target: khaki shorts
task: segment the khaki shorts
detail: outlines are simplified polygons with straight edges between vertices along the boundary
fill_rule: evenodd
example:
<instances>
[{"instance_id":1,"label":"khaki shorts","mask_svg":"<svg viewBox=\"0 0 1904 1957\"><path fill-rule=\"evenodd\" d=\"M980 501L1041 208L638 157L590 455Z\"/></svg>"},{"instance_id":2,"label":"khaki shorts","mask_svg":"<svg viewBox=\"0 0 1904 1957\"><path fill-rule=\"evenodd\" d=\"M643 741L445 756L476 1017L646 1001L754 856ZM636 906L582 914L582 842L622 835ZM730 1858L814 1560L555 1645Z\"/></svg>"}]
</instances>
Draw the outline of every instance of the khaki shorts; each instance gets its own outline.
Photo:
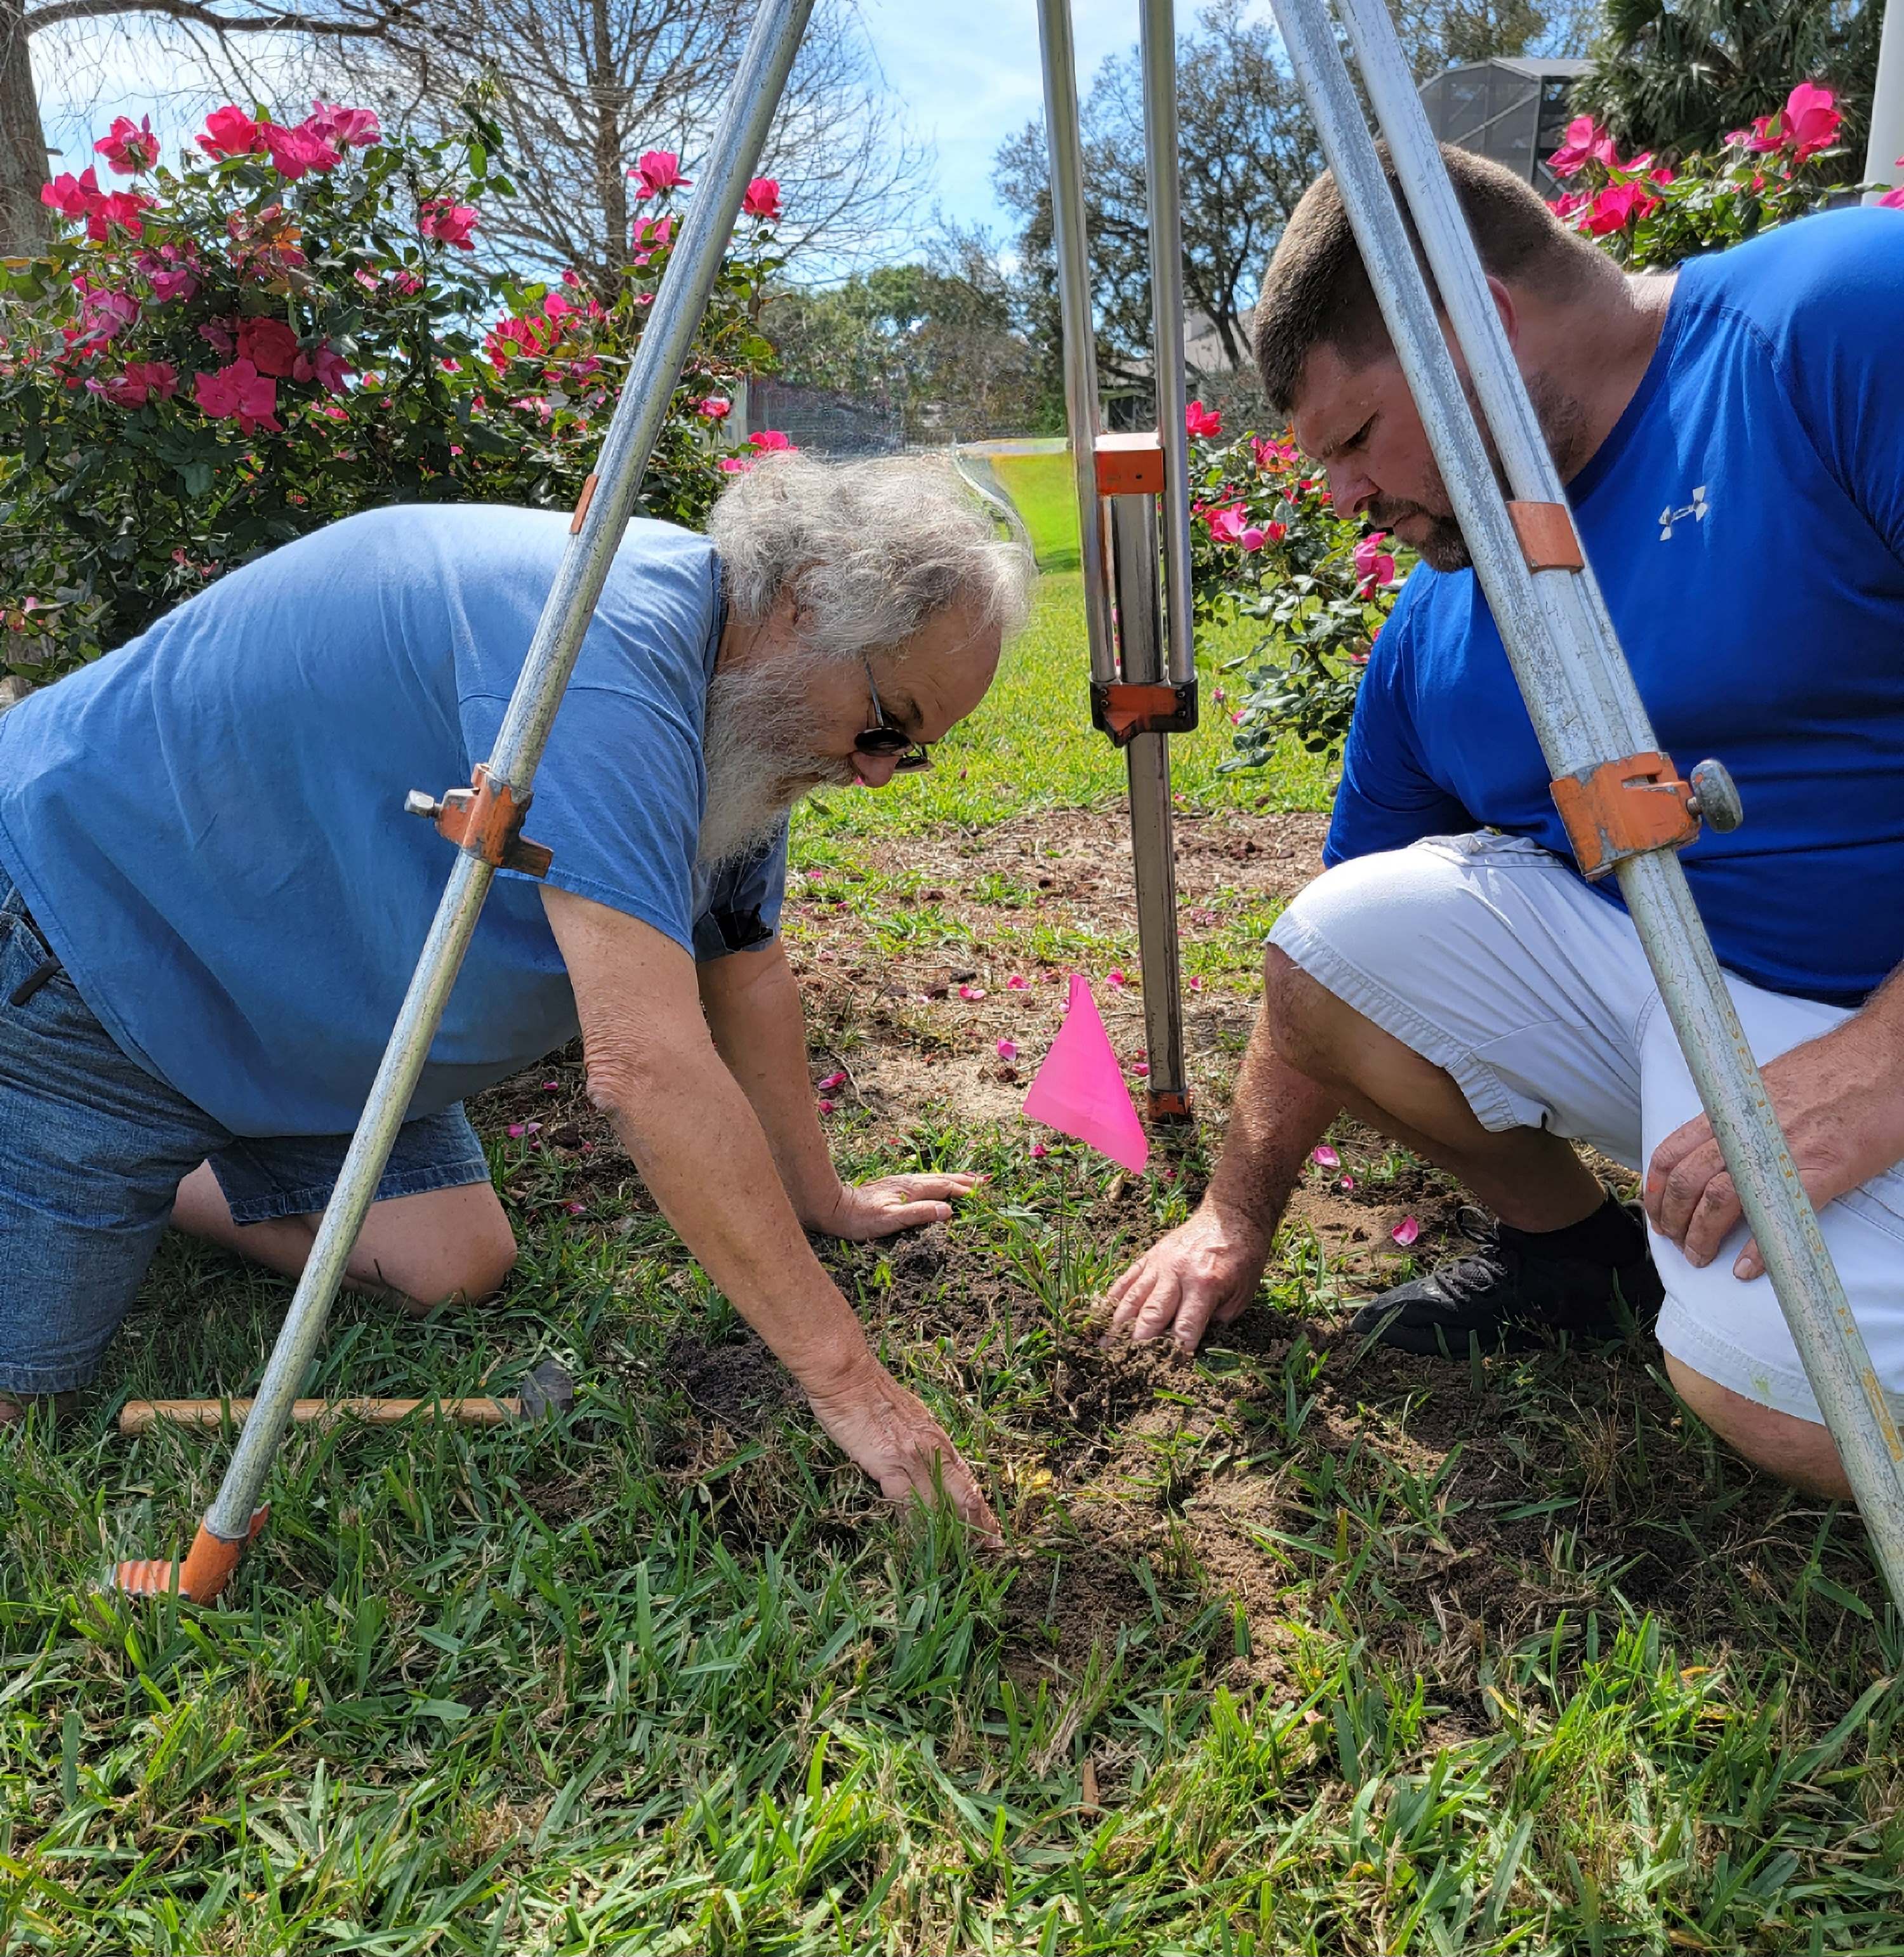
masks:
<instances>
[{"instance_id":1,"label":"khaki shorts","mask_svg":"<svg viewBox=\"0 0 1904 1957\"><path fill-rule=\"evenodd\" d=\"M1528 840L1487 833L1432 839L1335 867L1301 892L1272 930L1271 941L1331 993L1454 1077L1484 1127L1544 1127L1636 1168L1700 1106L1633 925L1624 911L1596 896L1561 859ZM1650 1243L1666 1295L1657 1328L1661 1345L1693 1371L1770 1408L1817 1422L1821 1418L1768 1279L1737 1280L1730 1266L1746 1235L1742 1225L1710 1266L1697 1269L1656 1233ZM1904 1178L1892 1170L1825 1207L1820 1222L1880 1381L1904 1413ZM1727 981L1753 1051L1761 1064L1844 1021L1848 1010L1766 991L1729 974Z\"/></svg>"}]
</instances>

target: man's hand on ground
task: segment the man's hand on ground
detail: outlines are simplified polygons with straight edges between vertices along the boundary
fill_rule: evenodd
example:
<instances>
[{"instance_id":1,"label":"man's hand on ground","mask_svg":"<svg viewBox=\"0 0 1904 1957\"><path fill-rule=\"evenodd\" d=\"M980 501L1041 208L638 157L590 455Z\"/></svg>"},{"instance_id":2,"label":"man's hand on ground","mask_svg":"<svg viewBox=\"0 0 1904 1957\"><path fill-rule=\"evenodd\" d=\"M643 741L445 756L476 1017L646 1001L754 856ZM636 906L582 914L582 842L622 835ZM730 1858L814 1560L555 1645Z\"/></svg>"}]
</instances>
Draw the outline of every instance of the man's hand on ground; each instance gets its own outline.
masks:
<instances>
[{"instance_id":1,"label":"man's hand on ground","mask_svg":"<svg viewBox=\"0 0 1904 1957\"><path fill-rule=\"evenodd\" d=\"M1883 1023L1860 1014L1820 1038L1804 1043L1765 1064L1763 1077L1805 1190L1818 1209L1904 1159L1904 1087L1897 1035ZM1743 1212L1707 1118L1703 1113L1671 1133L1656 1149L1647 1171L1644 1200L1649 1219L1660 1233L1681 1246L1689 1262L1699 1267L1710 1263ZM1755 1279L1765 1268L1755 1240L1751 1240L1735 1260L1733 1273L1741 1279Z\"/></svg>"},{"instance_id":2,"label":"man's hand on ground","mask_svg":"<svg viewBox=\"0 0 1904 1957\"><path fill-rule=\"evenodd\" d=\"M1269 1243L1260 1228L1215 1211L1206 1203L1187 1222L1154 1245L1121 1275L1107 1295L1114 1310L1107 1339L1126 1333L1133 1342L1145 1342L1169 1333L1186 1351L1194 1352L1209 1323L1227 1323L1239 1316L1254 1296L1268 1257Z\"/></svg>"},{"instance_id":3,"label":"man's hand on ground","mask_svg":"<svg viewBox=\"0 0 1904 1957\"><path fill-rule=\"evenodd\" d=\"M883 1495L897 1502L915 1494L930 1505L940 1488L962 1519L979 1533L995 1541L999 1536L997 1522L955 1446L922 1402L903 1387L869 1355L841 1385L807 1390L810 1405L825 1431L860 1468L878 1482Z\"/></svg>"},{"instance_id":4,"label":"man's hand on ground","mask_svg":"<svg viewBox=\"0 0 1904 1957\"><path fill-rule=\"evenodd\" d=\"M856 1185L841 1184L834 1206L809 1220L810 1227L823 1234L852 1241L870 1241L911 1228L950 1219L953 1200L969 1196L987 1179L980 1175L911 1173L891 1175Z\"/></svg>"}]
</instances>

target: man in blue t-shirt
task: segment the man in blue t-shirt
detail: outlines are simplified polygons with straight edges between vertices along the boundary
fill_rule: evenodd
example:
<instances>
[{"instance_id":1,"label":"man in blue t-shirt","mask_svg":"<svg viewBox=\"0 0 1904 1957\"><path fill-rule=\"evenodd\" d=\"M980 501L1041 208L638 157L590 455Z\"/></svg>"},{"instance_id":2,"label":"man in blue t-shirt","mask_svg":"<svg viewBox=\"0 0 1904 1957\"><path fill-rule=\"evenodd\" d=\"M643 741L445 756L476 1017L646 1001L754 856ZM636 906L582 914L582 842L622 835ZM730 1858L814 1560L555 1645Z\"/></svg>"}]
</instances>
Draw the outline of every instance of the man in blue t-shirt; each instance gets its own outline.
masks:
<instances>
[{"instance_id":1,"label":"man in blue t-shirt","mask_svg":"<svg viewBox=\"0 0 1904 1957\"><path fill-rule=\"evenodd\" d=\"M1549 1328L1596 1336L1656 1307L1671 1377L1690 1404L1751 1458L1801 1484L1843 1494L1844 1478L1614 884L1577 874L1539 751L1330 179L1307 192L1274 256L1255 324L1266 392L1327 473L1337 505L1392 531L1422 558L1374 647L1353 719L1321 876L1277 922L1266 966L1266 1010L1243 1068L1226 1157L1196 1217L1135 1264L1115 1288L1118 1321L1141 1339L1170 1330L1187 1345L1253 1295L1275 1225L1315 1140L1344 1108L1455 1172L1499 1219L1467 1257L1388 1292L1356 1315L1353 1328L1426 1354L1527 1344ZM1445 151L1501 315L1659 743L1683 770L1710 754L1731 769L1746 812L1735 833L1703 833L1683 862L1882 1381L1904 1388L1904 374L1883 327L1904 315L1904 215L1858 209L1817 215L1664 276L1627 277L1506 171ZM1577 1141L1645 1171L1644 1211L1617 1202L1580 1159Z\"/></svg>"},{"instance_id":2,"label":"man in blue t-shirt","mask_svg":"<svg viewBox=\"0 0 1904 1957\"><path fill-rule=\"evenodd\" d=\"M564 515L491 507L421 506L365 514L284 547L224 577L123 647L0 719L0 1418L92 1377L168 1221L287 1273L301 1269L444 887L451 852L433 827L403 816L405 792L464 785L491 749L568 536ZM814 1110L797 986L777 937L791 803L821 784L883 787L977 706L1029 602L1031 560L951 473L921 460L829 466L790 454L736 479L702 536L651 520L631 523L615 557L535 780L527 833L554 852L545 878L504 871L494 884L351 1266L352 1277L423 1305L494 1291L516 1250L462 1101L581 1033L590 1089L684 1241L804 1385L823 1425L892 1494L931 1491L935 1461L964 1513L989 1524L977 1488L926 1409L881 1368L803 1229L864 1239L946 1216L974 1177L898 1175L853 1187L835 1173Z\"/></svg>"}]
</instances>

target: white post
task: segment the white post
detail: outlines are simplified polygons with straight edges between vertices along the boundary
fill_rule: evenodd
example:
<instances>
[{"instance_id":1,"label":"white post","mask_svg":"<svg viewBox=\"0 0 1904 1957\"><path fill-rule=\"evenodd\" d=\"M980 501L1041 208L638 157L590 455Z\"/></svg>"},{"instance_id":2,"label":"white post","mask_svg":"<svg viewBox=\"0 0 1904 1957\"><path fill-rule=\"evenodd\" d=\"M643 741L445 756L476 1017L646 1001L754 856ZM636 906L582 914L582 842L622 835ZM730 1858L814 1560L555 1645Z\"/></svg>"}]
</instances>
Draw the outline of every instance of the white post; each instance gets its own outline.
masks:
<instances>
[{"instance_id":1,"label":"white post","mask_svg":"<svg viewBox=\"0 0 1904 1957\"><path fill-rule=\"evenodd\" d=\"M1869 141L1862 174L1865 182L1891 185L1904 181L1904 171L1898 168L1898 160L1904 157L1904 6L1888 6L1881 30L1880 47L1874 87ZM1874 202L1883 192L1876 190L1867 194L1866 202Z\"/></svg>"}]
</instances>

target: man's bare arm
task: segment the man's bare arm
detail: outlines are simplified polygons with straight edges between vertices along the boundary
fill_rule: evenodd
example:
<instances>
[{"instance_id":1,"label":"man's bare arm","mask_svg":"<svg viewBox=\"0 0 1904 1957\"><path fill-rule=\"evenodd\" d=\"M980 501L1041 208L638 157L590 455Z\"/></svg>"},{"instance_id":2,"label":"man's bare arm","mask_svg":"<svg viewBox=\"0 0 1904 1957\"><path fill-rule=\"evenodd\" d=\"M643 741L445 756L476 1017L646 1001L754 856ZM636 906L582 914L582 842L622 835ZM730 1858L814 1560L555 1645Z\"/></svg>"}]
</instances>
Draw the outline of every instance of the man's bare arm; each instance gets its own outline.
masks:
<instances>
[{"instance_id":1,"label":"man's bare arm","mask_svg":"<svg viewBox=\"0 0 1904 1957\"><path fill-rule=\"evenodd\" d=\"M778 941L760 949L732 954L698 968L700 997L716 1049L746 1095L764 1131L784 1187L802 1225L826 1234L862 1241L950 1218L952 1201L972 1193L981 1178L967 1174L911 1174L886 1177L860 1185L844 1185L832 1165L809 1080L805 1032L797 983Z\"/></svg>"},{"instance_id":2,"label":"man's bare arm","mask_svg":"<svg viewBox=\"0 0 1904 1957\"><path fill-rule=\"evenodd\" d=\"M1255 1294L1281 1216L1313 1146L1340 1108L1335 1095L1286 1064L1275 1051L1267 1007L1258 1016L1236 1084L1223 1155L1201 1205L1190 1219L1155 1244L1121 1275L1110 1289L1111 1336L1125 1333L1139 1343L1170 1333L1186 1350L1194 1350L1210 1323L1229 1323L1242 1311Z\"/></svg>"},{"instance_id":3,"label":"man's bare arm","mask_svg":"<svg viewBox=\"0 0 1904 1957\"><path fill-rule=\"evenodd\" d=\"M1904 968L1899 968L1857 1013L1827 1033L1803 1043L1764 1064L1763 1075L1804 1185L1815 1207L1821 1207L1904 1160ZM1743 1213L1707 1118L1702 1113L1665 1138L1648 1165L1644 1194L1648 1218L1696 1266L1708 1264ZM1760 1276L1765 1268L1755 1240L1747 1242L1734 1261L1734 1274L1745 1281Z\"/></svg>"},{"instance_id":4,"label":"man's bare arm","mask_svg":"<svg viewBox=\"0 0 1904 1957\"><path fill-rule=\"evenodd\" d=\"M878 1364L848 1304L816 1260L785 1192L759 1121L715 1049L702 1013L693 960L681 948L639 920L556 889L545 890L544 903L576 993L591 1098L612 1116L622 1143L665 1213L705 1269L801 1384L827 1433L895 1500L911 1492L930 1499L936 1471L960 1513L988 1532L996 1526L969 1472L927 1410Z\"/></svg>"}]
</instances>

